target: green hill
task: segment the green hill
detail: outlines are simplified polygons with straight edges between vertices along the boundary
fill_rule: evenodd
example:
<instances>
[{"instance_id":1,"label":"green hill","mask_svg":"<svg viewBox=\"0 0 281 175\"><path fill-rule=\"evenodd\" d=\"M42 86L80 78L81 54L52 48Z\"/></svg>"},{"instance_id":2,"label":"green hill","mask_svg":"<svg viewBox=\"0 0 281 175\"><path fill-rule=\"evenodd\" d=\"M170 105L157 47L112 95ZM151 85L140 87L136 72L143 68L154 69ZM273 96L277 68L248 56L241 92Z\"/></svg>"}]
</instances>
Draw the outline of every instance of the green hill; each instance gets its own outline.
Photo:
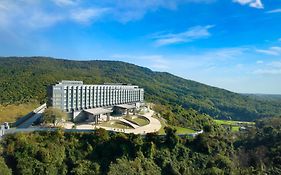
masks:
<instances>
[{"instance_id":1,"label":"green hill","mask_svg":"<svg viewBox=\"0 0 281 175\"><path fill-rule=\"evenodd\" d=\"M280 103L281 99L281 95L277 94L242 94L244 95L252 98L256 100L271 101L276 101L278 102L279 101Z\"/></svg>"},{"instance_id":2,"label":"green hill","mask_svg":"<svg viewBox=\"0 0 281 175\"><path fill-rule=\"evenodd\" d=\"M114 83L118 82L135 84L145 88L145 96L146 100L156 103L160 103L171 107L172 111L176 105L187 109L192 108L201 113L206 113L214 118L240 120L250 121L258 118L281 115L281 102L275 101L266 101L252 98L225 90L209 86L193 81L184 79L165 72L154 72L147 68L142 67L118 61L76 61L57 59L42 57L0 57L0 104L8 104L18 102L25 102L34 99L44 103L46 97L46 86L57 81L64 80L82 80L85 84L102 83Z\"/></svg>"}]
</instances>

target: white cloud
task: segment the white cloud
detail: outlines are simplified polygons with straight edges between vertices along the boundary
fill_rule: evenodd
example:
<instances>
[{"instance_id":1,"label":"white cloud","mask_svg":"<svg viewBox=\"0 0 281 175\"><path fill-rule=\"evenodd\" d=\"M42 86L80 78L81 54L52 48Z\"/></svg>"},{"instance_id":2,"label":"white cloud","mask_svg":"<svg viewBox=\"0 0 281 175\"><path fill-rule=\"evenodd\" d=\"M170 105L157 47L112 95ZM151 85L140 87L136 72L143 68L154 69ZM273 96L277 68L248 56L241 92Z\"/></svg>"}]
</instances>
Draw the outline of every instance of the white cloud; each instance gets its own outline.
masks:
<instances>
[{"instance_id":1,"label":"white cloud","mask_svg":"<svg viewBox=\"0 0 281 175\"><path fill-rule=\"evenodd\" d=\"M120 55L117 57L113 56L112 59L117 58L124 61L129 62L150 68L154 70L167 71L176 75L218 87L225 88L237 92L280 93L281 84L277 82L281 81L281 59L280 63L276 62L267 63L261 59L256 62L261 64L255 64L255 62L249 61L249 58L253 58L256 54L251 51L254 50L250 47L240 47L236 48L213 49L205 50L199 50L195 52L189 52L186 54L159 55ZM164 67L159 63L153 63L156 58L164 61ZM276 67L280 64L280 68ZM241 86L242 83L245 86Z\"/></svg>"},{"instance_id":2,"label":"white cloud","mask_svg":"<svg viewBox=\"0 0 281 175\"><path fill-rule=\"evenodd\" d=\"M105 4L111 8L112 8L112 17L116 20L120 22L125 23L130 21L139 20L149 12L153 12L158 10L159 9L164 9L175 10L181 5L189 3L210 3L215 1L217 0L114 0L116 1L108 0L102 0L104 1L99 1L99 4L105 5Z\"/></svg>"},{"instance_id":3,"label":"white cloud","mask_svg":"<svg viewBox=\"0 0 281 175\"><path fill-rule=\"evenodd\" d=\"M267 13L281 13L281 8L277 9L276 9L265 12Z\"/></svg>"},{"instance_id":4,"label":"white cloud","mask_svg":"<svg viewBox=\"0 0 281 175\"><path fill-rule=\"evenodd\" d=\"M175 72L179 71L185 72L185 70L189 70L211 71L217 68L218 64L228 64L225 66L229 66L228 61L234 61L241 57L241 55L245 54L248 48L240 47L242 48L228 48L218 49L202 50L196 53L182 54L177 55L177 54L168 55L154 54L138 55L130 54L132 55L124 54L115 54L110 57L114 60L115 59L122 60L128 62L133 62L136 64L148 67L154 70L169 71L175 71ZM241 63L237 63L238 67L241 68Z\"/></svg>"},{"instance_id":5,"label":"white cloud","mask_svg":"<svg viewBox=\"0 0 281 175\"><path fill-rule=\"evenodd\" d=\"M281 70L281 61L274 61L268 64L268 65L275 68L280 68Z\"/></svg>"},{"instance_id":6,"label":"white cloud","mask_svg":"<svg viewBox=\"0 0 281 175\"><path fill-rule=\"evenodd\" d=\"M123 60L128 62L130 60L134 60L134 62L138 64L143 66L148 67L154 70L158 70L165 71L170 68L171 63L168 61L170 60L163 57L165 56L161 55L133 55L119 54L115 54L111 56L114 59Z\"/></svg>"},{"instance_id":7,"label":"white cloud","mask_svg":"<svg viewBox=\"0 0 281 175\"><path fill-rule=\"evenodd\" d=\"M213 28L215 26L211 25L206 25L208 26L195 26L188 29L187 31L179 33L172 33L160 35L153 36L153 39L155 39L155 44L158 46L168 45L173 44L190 42L197 39L207 38L207 37L211 36L209 29Z\"/></svg>"},{"instance_id":8,"label":"white cloud","mask_svg":"<svg viewBox=\"0 0 281 175\"><path fill-rule=\"evenodd\" d=\"M80 23L89 23L98 19L106 16L114 20L121 22L127 22L140 19L148 12L155 11L161 8L172 10L176 10L179 5L186 3L209 3L216 0L175 0L171 1L161 0L118 0L114 1L110 0L102 0L104 1L96 0L52 0L48 1L42 0L22 0L18 1L10 0L0 0L0 29L3 28L10 30L11 26L17 28L33 27L37 28L36 23L40 27L47 27L52 26L61 21L72 21ZM41 17L43 21L38 21ZM104 15L106 11L109 12L105 15ZM32 21L36 21L33 25ZM25 22L31 20L31 22Z\"/></svg>"},{"instance_id":9,"label":"white cloud","mask_svg":"<svg viewBox=\"0 0 281 175\"><path fill-rule=\"evenodd\" d=\"M82 23L88 23L100 17L105 14L108 10L107 8L91 8L87 9L80 9L74 10L72 11L70 17L71 15L71 18L77 22Z\"/></svg>"},{"instance_id":10,"label":"white cloud","mask_svg":"<svg viewBox=\"0 0 281 175\"><path fill-rule=\"evenodd\" d=\"M78 23L89 23L94 21L103 16L108 10L108 8L87 6L88 7L83 7L80 0L53 0L54 3L50 3L46 1L38 0L12 1L8 0L0 0L0 30L5 31L13 31L18 34L18 28L21 28L21 32L26 32L34 30L34 29L51 27L61 22L66 21L70 21Z\"/></svg>"},{"instance_id":11,"label":"white cloud","mask_svg":"<svg viewBox=\"0 0 281 175\"><path fill-rule=\"evenodd\" d=\"M77 0L52 0L56 5L61 6L69 6L76 5L78 3Z\"/></svg>"},{"instance_id":12,"label":"white cloud","mask_svg":"<svg viewBox=\"0 0 281 175\"><path fill-rule=\"evenodd\" d=\"M40 28L48 27L53 25L59 22L60 21L64 20L65 17L60 14L52 14L48 13L48 14L41 11L38 11L36 14L36 15L29 16L31 17L26 21L22 21L21 25L27 25L27 27L29 27L33 29Z\"/></svg>"},{"instance_id":13,"label":"white cloud","mask_svg":"<svg viewBox=\"0 0 281 175\"><path fill-rule=\"evenodd\" d=\"M263 67L258 69L253 72L254 74L269 75L280 75L281 73L281 61L275 61L268 63Z\"/></svg>"},{"instance_id":14,"label":"white cloud","mask_svg":"<svg viewBox=\"0 0 281 175\"><path fill-rule=\"evenodd\" d=\"M255 71L254 70L254 74L271 75L280 75L281 73L281 69L259 69Z\"/></svg>"},{"instance_id":15,"label":"white cloud","mask_svg":"<svg viewBox=\"0 0 281 175\"><path fill-rule=\"evenodd\" d=\"M255 62L257 63L255 64L263 64L265 62L261 60L259 60Z\"/></svg>"},{"instance_id":16,"label":"white cloud","mask_svg":"<svg viewBox=\"0 0 281 175\"><path fill-rule=\"evenodd\" d=\"M276 47L278 46L274 47L270 47L269 49L257 49L256 52L257 52L269 55L277 56L281 55L281 47Z\"/></svg>"},{"instance_id":17,"label":"white cloud","mask_svg":"<svg viewBox=\"0 0 281 175\"><path fill-rule=\"evenodd\" d=\"M220 49L213 51L209 52L208 55L215 57L219 58L217 59L233 58L234 58L243 54L249 49L244 47L239 47L237 48L226 48Z\"/></svg>"},{"instance_id":18,"label":"white cloud","mask_svg":"<svg viewBox=\"0 0 281 175\"><path fill-rule=\"evenodd\" d=\"M139 57L142 59L146 61L150 61L152 63L151 66L153 68L157 70L165 70L169 68L169 61L166 59L161 55L147 55L149 56L145 56Z\"/></svg>"},{"instance_id":19,"label":"white cloud","mask_svg":"<svg viewBox=\"0 0 281 175\"><path fill-rule=\"evenodd\" d=\"M234 0L232 1L238 3L242 5L247 5L254 8L263 9L264 7L262 2L260 1L262 0Z\"/></svg>"},{"instance_id":20,"label":"white cloud","mask_svg":"<svg viewBox=\"0 0 281 175\"><path fill-rule=\"evenodd\" d=\"M0 4L0 9L3 10L8 10L8 9L5 4Z\"/></svg>"},{"instance_id":21,"label":"white cloud","mask_svg":"<svg viewBox=\"0 0 281 175\"><path fill-rule=\"evenodd\" d=\"M62 14L52 11L54 12L48 12L44 9L42 5L43 5L41 1L35 1L31 0L23 1L14 1L2 0L1 2L0 0L0 5L2 8L2 10L0 10L0 30L8 30L18 32L18 28L21 28L21 31L25 31L26 29L35 28L48 27L53 25L64 18Z\"/></svg>"}]
</instances>

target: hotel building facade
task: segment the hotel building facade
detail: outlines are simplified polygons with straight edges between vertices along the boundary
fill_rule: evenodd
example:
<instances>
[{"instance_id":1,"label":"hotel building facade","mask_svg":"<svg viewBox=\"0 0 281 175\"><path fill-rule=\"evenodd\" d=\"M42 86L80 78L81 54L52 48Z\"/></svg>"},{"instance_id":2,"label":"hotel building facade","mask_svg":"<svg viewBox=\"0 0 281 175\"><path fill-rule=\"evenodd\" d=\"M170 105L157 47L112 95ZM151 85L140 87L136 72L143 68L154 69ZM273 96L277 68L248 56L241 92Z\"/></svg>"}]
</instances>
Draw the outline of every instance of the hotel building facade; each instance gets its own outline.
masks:
<instances>
[{"instance_id":1,"label":"hotel building facade","mask_svg":"<svg viewBox=\"0 0 281 175\"><path fill-rule=\"evenodd\" d=\"M63 111L68 112L72 112L95 108L106 108L113 107L117 105L128 104L137 106L138 103L142 103L144 100L144 89L138 87L138 86L122 84L114 84L92 85L87 85L80 81L65 81L65 80L53 85L49 86L47 90L47 94L48 98L47 102L47 106L57 108Z\"/></svg>"}]
</instances>

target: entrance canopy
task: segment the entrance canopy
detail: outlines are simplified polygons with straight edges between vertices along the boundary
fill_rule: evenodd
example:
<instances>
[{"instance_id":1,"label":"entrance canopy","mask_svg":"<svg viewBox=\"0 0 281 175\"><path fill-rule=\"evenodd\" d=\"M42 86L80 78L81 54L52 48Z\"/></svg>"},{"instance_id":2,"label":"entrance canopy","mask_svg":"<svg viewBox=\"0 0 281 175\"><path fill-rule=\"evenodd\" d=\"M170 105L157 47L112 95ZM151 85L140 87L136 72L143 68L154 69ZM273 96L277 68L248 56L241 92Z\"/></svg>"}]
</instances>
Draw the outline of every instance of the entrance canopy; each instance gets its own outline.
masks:
<instances>
[{"instance_id":1,"label":"entrance canopy","mask_svg":"<svg viewBox=\"0 0 281 175\"><path fill-rule=\"evenodd\" d=\"M116 105L115 107L121 108L124 109L133 109L137 107L134 105L124 104L120 104L122 105Z\"/></svg>"},{"instance_id":2,"label":"entrance canopy","mask_svg":"<svg viewBox=\"0 0 281 175\"><path fill-rule=\"evenodd\" d=\"M102 114L111 113L112 111L113 110L102 108L93 108L91 109L86 109L82 110L93 115L97 115Z\"/></svg>"}]
</instances>

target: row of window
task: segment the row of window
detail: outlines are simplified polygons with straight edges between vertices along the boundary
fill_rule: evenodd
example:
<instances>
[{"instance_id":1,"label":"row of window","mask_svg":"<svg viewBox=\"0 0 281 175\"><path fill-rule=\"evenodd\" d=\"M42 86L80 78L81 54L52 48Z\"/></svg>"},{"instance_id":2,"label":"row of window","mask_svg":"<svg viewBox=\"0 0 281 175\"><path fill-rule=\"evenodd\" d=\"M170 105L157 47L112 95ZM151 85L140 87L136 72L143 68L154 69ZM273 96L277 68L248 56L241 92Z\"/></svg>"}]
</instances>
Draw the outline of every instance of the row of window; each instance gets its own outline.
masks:
<instances>
[{"instance_id":1,"label":"row of window","mask_svg":"<svg viewBox=\"0 0 281 175\"><path fill-rule=\"evenodd\" d=\"M91 106L88 102L86 105L83 103L65 103L64 107L62 108L65 110L77 109L92 108L98 107L111 106L121 104L130 103L137 102L139 101L129 100L127 101L118 101L114 103L107 103L105 102L95 103L92 105Z\"/></svg>"},{"instance_id":2,"label":"row of window","mask_svg":"<svg viewBox=\"0 0 281 175\"><path fill-rule=\"evenodd\" d=\"M53 106L59 107L68 111L74 109L92 108L94 107L111 106L126 103L130 103L134 102L143 101L143 93L144 93L143 89L129 88L119 89L108 87L98 87L94 86L90 88L82 86L72 87L66 86L61 89L54 89L53 98Z\"/></svg>"}]
</instances>

